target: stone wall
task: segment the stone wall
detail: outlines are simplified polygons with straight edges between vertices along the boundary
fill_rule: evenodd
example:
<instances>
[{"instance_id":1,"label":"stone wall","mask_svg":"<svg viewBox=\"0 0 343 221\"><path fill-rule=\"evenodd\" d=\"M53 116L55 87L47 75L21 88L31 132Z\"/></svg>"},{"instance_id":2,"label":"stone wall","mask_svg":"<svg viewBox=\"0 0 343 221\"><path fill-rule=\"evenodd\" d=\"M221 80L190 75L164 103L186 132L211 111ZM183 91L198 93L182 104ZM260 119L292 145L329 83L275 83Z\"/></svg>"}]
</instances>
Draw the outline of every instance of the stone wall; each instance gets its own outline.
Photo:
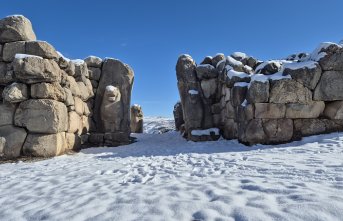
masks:
<instances>
[{"instance_id":1,"label":"stone wall","mask_svg":"<svg viewBox=\"0 0 343 221\"><path fill-rule=\"evenodd\" d=\"M206 57L198 66L190 55L181 55L177 61L176 70L181 103L176 105L174 109L176 128L180 128L186 138L193 141L216 140L221 136L227 139L237 139L241 142L250 145L259 143L264 144L272 144L288 142L306 136L343 130L343 51L342 44L328 43L323 43L310 54L304 53L295 54L281 60L261 61L238 51L229 56L218 54L213 57Z\"/></svg>"},{"instance_id":2,"label":"stone wall","mask_svg":"<svg viewBox=\"0 0 343 221\"><path fill-rule=\"evenodd\" d=\"M66 58L47 42L37 40L30 21L22 16L10 16L0 20L0 157L13 158L21 155L32 156L41 156L48 157L62 154L69 150L77 150L86 145L98 146L107 145L114 146L128 143L130 132L130 102L134 75L132 69L127 65L118 60L110 58L102 59L92 56L88 57L84 60L71 60Z\"/></svg>"}]
</instances>

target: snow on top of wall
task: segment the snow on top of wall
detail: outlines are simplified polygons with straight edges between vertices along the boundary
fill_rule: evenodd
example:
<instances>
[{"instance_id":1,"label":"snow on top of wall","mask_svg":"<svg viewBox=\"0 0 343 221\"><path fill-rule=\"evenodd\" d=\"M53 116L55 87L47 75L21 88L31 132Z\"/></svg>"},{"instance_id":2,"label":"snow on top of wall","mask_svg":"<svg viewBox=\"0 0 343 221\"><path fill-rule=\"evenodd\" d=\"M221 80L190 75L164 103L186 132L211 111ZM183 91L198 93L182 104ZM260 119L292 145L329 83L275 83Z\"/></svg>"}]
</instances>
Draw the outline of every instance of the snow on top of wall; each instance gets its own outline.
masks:
<instances>
[{"instance_id":1,"label":"snow on top of wall","mask_svg":"<svg viewBox=\"0 0 343 221\"><path fill-rule=\"evenodd\" d=\"M57 51L56 51L59 56L63 58L67 61L68 61L69 63L70 59L65 57L61 52Z\"/></svg>"},{"instance_id":2,"label":"snow on top of wall","mask_svg":"<svg viewBox=\"0 0 343 221\"><path fill-rule=\"evenodd\" d=\"M211 69L215 69L214 68L211 64L199 64L198 67L203 67Z\"/></svg>"},{"instance_id":3,"label":"snow on top of wall","mask_svg":"<svg viewBox=\"0 0 343 221\"><path fill-rule=\"evenodd\" d=\"M255 74L251 75L251 82L255 81L262 82L266 82L270 80L276 80L287 79L291 79L291 77L290 75L286 75L284 76L282 72L277 72L277 73L270 75L259 74Z\"/></svg>"},{"instance_id":4,"label":"snow on top of wall","mask_svg":"<svg viewBox=\"0 0 343 221\"><path fill-rule=\"evenodd\" d=\"M285 61L277 60L268 60L270 61L266 61L257 66L255 70L255 73L257 73L261 70L267 65L271 63L275 63L278 67L279 69L281 66L282 62L286 62Z\"/></svg>"},{"instance_id":5,"label":"snow on top of wall","mask_svg":"<svg viewBox=\"0 0 343 221\"><path fill-rule=\"evenodd\" d=\"M6 16L6 18L13 17L25 17L23 15L19 14L13 14L15 15L10 15Z\"/></svg>"},{"instance_id":6,"label":"snow on top of wall","mask_svg":"<svg viewBox=\"0 0 343 221\"><path fill-rule=\"evenodd\" d=\"M343 38L339 43L339 45L343 46Z\"/></svg>"},{"instance_id":7,"label":"snow on top of wall","mask_svg":"<svg viewBox=\"0 0 343 221\"><path fill-rule=\"evenodd\" d=\"M199 92L196 90L189 90L188 93L192 95L197 95Z\"/></svg>"},{"instance_id":8,"label":"snow on top of wall","mask_svg":"<svg viewBox=\"0 0 343 221\"><path fill-rule=\"evenodd\" d=\"M23 59L29 57L33 57L41 59L43 59L43 58L39 56L26 54L21 54L19 53L15 55L15 58L18 59Z\"/></svg>"},{"instance_id":9,"label":"snow on top of wall","mask_svg":"<svg viewBox=\"0 0 343 221\"><path fill-rule=\"evenodd\" d=\"M224 60L219 61L216 66L218 68L220 64L225 63L226 62L225 58Z\"/></svg>"},{"instance_id":10,"label":"snow on top of wall","mask_svg":"<svg viewBox=\"0 0 343 221\"><path fill-rule=\"evenodd\" d=\"M245 82L236 82L234 85L234 87L245 87L249 86L249 83Z\"/></svg>"},{"instance_id":11,"label":"snow on top of wall","mask_svg":"<svg viewBox=\"0 0 343 221\"><path fill-rule=\"evenodd\" d=\"M229 79L232 79L233 77L244 78L249 77L251 76L247 74L247 73L235 71L235 70L232 69L227 72L227 77L228 75Z\"/></svg>"},{"instance_id":12,"label":"snow on top of wall","mask_svg":"<svg viewBox=\"0 0 343 221\"><path fill-rule=\"evenodd\" d=\"M313 61L307 61L303 62L296 62L288 63L284 64L282 68L283 68L283 70L287 68L288 69L295 70L305 68L311 69L316 68L316 66L317 62Z\"/></svg>"},{"instance_id":13,"label":"snow on top of wall","mask_svg":"<svg viewBox=\"0 0 343 221\"><path fill-rule=\"evenodd\" d=\"M242 62L238 61L232 57L231 56L227 56L226 60L227 60L230 65L239 66L243 66Z\"/></svg>"},{"instance_id":14,"label":"snow on top of wall","mask_svg":"<svg viewBox=\"0 0 343 221\"><path fill-rule=\"evenodd\" d=\"M318 61L322 58L326 56L327 54L328 53L322 51L328 48L328 47L332 45L336 45L338 47L342 48L342 46L332 42L324 42L320 44L319 45L312 53L311 52L310 59L314 61Z\"/></svg>"},{"instance_id":15,"label":"snow on top of wall","mask_svg":"<svg viewBox=\"0 0 343 221\"><path fill-rule=\"evenodd\" d=\"M232 53L232 56L239 57L241 57L243 59L248 57L247 54L246 54L242 52L236 52Z\"/></svg>"},{"instance_id":16,"label":"snow on top of wall","mask_svg":"<svg viewBox=\"0 0 343 221\"><path fill-rule=\"evenodd\" d=\"M83 65L85 63L84 60L80 59L73 59L75 60L70 60L76 65Z\"/></svg>"},{"instance_id":17,"label":"snow on top of wall","mask_svg":"<svg viewBox=\"0 0 343 221\"><path fill-rule=\"evenodd\" d=\"M211 135L211 133L214 133L215 135L219 135L219 129L217 128L208 128L210 129L198 130L192 130L191 133L193 136L198 136Z\"/></svg>"}]
</instances>

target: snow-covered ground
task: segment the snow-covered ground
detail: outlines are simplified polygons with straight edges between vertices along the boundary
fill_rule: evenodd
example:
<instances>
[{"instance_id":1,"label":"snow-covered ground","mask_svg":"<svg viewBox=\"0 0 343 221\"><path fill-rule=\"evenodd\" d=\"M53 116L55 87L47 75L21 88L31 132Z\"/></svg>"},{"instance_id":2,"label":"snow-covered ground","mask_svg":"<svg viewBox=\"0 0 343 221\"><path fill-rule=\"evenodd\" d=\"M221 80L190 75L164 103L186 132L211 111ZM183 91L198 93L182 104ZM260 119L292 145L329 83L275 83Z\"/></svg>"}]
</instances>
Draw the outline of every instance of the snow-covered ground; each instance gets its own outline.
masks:
<instances>
[{"instance_id":1,"label":"snow-covered ground","mask_svg":"<svg viewBox=\"0 0 343 221\"><path fill-rule=\"evenodd\" d=\"M121 221L132 220L142 221L163 220L234 220L238 221L253 220L287 220L291 221L304 220L343 221L343 132L306 138L302 141L282 145L272 146L257 145L252 147L246 147L234 141L205 142L201 143L187 142L174 131L162 134L146 134L136 135L138 142L125 146L113 148L91 148L74 155L66 155L47 160L31 163L0 164L0 220L117 220Z\"/></svg>"},{"instance_id":2,"label":"snow-covered ground","mask_svg":"<svg viewBox=\"0 0 343 221\"><path fill-rule=\"evenodd\" d=\"M145 117L143 121L143 123L144 133L153 134L159 134L167 132L173 130L175 130L175 126L174 119L170 118L160 117Z\"/></svg>"}]
</instances>

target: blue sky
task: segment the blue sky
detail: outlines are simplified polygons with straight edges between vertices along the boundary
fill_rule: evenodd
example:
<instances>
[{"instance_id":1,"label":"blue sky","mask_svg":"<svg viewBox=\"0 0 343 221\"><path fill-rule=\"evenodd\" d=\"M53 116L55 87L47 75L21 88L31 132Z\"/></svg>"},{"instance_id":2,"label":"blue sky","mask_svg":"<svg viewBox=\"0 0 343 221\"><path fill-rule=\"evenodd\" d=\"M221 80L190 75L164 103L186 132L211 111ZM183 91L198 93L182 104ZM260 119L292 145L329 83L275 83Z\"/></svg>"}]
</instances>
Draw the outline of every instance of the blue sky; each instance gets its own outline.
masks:
<instances>
[{"instance_id":1,"label":"blue sky","mask_svg":"<svg viewBox=\"0 0 343 221\"><path fill-rule=\"evenodd\" d=\"M31 20L38 39L48 41L66 56L72 58L83 58L89 55L96 55L100 57L112 57L117 58L130 65L135 70L135 82L132 97L132 103L137 103L142 105L145 115L154 116L172 116L173 105L179 98L176 84L175 65L179 55L185 53L190 54L199 63L205 55L214 55L219 52L228 55L236 51L241 51L260 59L282 58L295 52L312 51L320 42L327 41L337 42L343 38L343 0L332 0L320 1L300 0L278 1L274 0L228 1L223 0L213 1L159 0L85 1L77 0L40 1L34 0L27 1L19 0L0 0L0 18L12 14L23 14Z\"/></svg>"}]
</instances>

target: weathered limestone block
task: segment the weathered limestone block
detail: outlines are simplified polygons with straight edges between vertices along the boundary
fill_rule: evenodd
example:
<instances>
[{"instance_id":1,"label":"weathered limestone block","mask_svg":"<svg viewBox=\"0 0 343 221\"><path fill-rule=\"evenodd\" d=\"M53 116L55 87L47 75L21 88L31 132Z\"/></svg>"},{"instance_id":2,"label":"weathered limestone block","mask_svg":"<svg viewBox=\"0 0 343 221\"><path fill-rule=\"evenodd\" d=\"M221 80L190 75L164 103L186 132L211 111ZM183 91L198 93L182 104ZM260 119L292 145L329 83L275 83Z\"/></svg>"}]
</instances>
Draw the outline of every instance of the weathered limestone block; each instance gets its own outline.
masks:
<instances>
[{"instance_id":1,"label":"weathered limestone block","mask_svg":"<svg viewBox=\"0 0 343 221\"><path fill-rule=\"evenodd\" d=\"M82 60L75 60L77 61L73 60L75 61L73 62L75 66L75 77L78 78L79 78L83 76L87 78L89 78L89 74L87 64Z\"/></svg>"},{"instance_id":2,"label":"weathered limestone block","mask_svg":"<svg viewBox=\"0 0 343 221\"><path fill-rule=\"evenodd\" d=\"M0 85L6 85L14 81L13 75L13 71L8 71L7 69L7 65L6 63L0 62Z\"/></svg>"},{"instance_id":3,"label":"weathered limestone block","mask_svg":"<svg viewBox=\"0 0 343 221\"><path fill-rule=\"evenodd\" d=\"M318 118L323 112L325 107L325 103L321 101L313 101L315 102L310 102L307 104L297 104L299 103L286 104L286 118L296 119L297 118Z\"/></svg>"},{"instance_id":4,"label":"weathered limestone block","mask_svg":"<svg viewBox=\"0 0 343 221\"><path fill-rule=\"evenodd\" d=\"M68 65L65 69L65 72L70 76L75 76L75 65L72 61L68 61Z\"/></svg>"},{"instance_id":5,"label":"weathered limestone block","mask_svg":"<svg viewBox=\"0 0 343 221\"><path fill-rule=\"evenodd\" d=\"M247 92L247 96L246 98L249 103L261 103L268 102L269 98L269 90L270 86L269 85L269 81L263 82L256 81L252 81L250 84L250 85Z\"/></svg>"},{"instance_id":6,"label":"weathered limestone block","mask_svg":"<svg viewBox=\"0 0 343 221\"><path fill-rule=\"evenodd\" d=\"M69 150L77 150L81 149L81 140L80 136L76 135L78 134L71 133L67 133L65 134L66 138L65 137L66 141L66 149ZM96 143L99 144L101 143Z\"/></svg>"},{"instance_id":7,"label":"weathered limestone block","mask_svg":"<svg viewBox=\"0 0 343 221\"><path fill-rule=\"evenodd\" d=\"M130 124L131 132L134 133L143 133L143 112L141 106L137 105L133 105L131 108L131 120Z\"/></svg>"},{"instance_id":8,"label":"weathered limestone block","mask_svg":"<svg viewBox=\"0 0 343 221\"><path fill-rule=\"evenodd\" d=\"M217 79L213 79L205 80L205 79L201 81L201 86L203 93L206 98L209 98L213 96L217 93L218 89L218 83Z\"/></svg>"},{"instance_id":9,"label":"weathered limestone block","mask_svg":"<svg viewBox=\"0 0 343 221\"><path fill-rule=\"evenodd\" d=\"M333 70L338 71L343 71L343 48L341 45L325 43L321 45L315 50L319 50L317 55L320 55L320 60L319 58L318 62L324 71L329 71Z\"/></svg>"},{"instance_id":10,"label":"weathered limestone block","mask_svg":"<svg viewBox=\"0 0 343 221\"><path fill-rule=\"evenodd\" d=\"M236 83L241 82L249 83L251 80L251 76L243 72L237 72L233 70L228 70L226 73L227 76L225 80L226 86L232 88Z\"/></svg>"},{"instance_id":11,"label":"weathered limestone block","mask_svg":"<svg viewBox=\"0 0 343 221\"><path fill-rule=\"evenodd\" d=\"M33 31L31 22L26 18L24 16L18 15L12 15L14 16L9 16L0 20L0 43L12 42L17 41L25 41L36 40L36 37L34 31Z\"/></svg>"},{"instance_id":12,"label":"weathered limestone block","mask_svg":"<svg viewBox=\"0 0 343 221\"><path fill-rule=\"evenodd\" d=\"M94 56L90 56L84 59L84 60L88 67L101 68L102 63L102 59L98 57Z\"/></svg>"},{"instance_id":13,"label":"weathered limestone block","mask_svg":"<svg viewBox=\"0 0 343 221\"><path fill-rule=\"evenodd\" d=\"M196 68L197 77L202 80L203 79L209 79L216 78L218 75L219 74L216 68L209 64L206 64L202 65L198 65Z\"/></svg>"},{"instance_id":14,"label":"weathered limestone block","mask_svg":"<svg viewBox=\"0 0 343 221\"><path fill-rule=\"evenodd\" d=\"M336 101L328 103L327 102L324 112L324 116L329 118L330 119L343 119L343 101Z\"/></svg>"},{"instance_id":15,"label":"weathered limestone block","mask_svg":"<svg viewBox=\"0 0 343 221\"><path fill-rule=\"evenodd\" d=\"M225 66L229 66L232 67L233 70L239 72L243 72L244 67L243 63L230 56L228 56L227 55L226 60Z\"/></svg>"},{"instance_id":16,"label":"weathered limestone block","mask_svg":"<svg viewBox=\"0 0 343 221\"><path fill-rule=\"evenodd\" d=\"M16 111L14 121L16 126L23 127L27 128L30 132L39 133L54 133L63 132L67 130L68 126L68 117L67 110L66 106L62 103L57 101L45 99L41 99L37 100L32 99L20 103L20 104Z\"/></svg>"},{"instance_id":17,"label":"weathered limestone block","mask_svg":"<svg viewBox=\"0 0 343 221\"><path fill-rule=\"evenodd\" d=\"M232 89L231 95L231 99L233 106L238 106L242 104L246 98L247 91L248 89L247 85L241 85L237 86L234 86Z\"/></svg>"},{"instance_id":18,"label":"weathered limestone block","mask_svg":"<svg viewBox=\"0 0 343 221\"><path fill-rule=\"evenodd\" d=\"M343 71L325 71L322 75L322 76L316 88L315 89L313 99L316 100L328 101L343 100Z\"/></svg>"},{"instance_id":19,"label":"weathered limestone block","mask_svg":"<svg viewBox=\"0 0 343 221\"><path fill-rule=\"evenodd\" d=\"M2 55L2 59L7 62L12 62L14 59L16 54L25 54L25 42L23 41L20 41L16 42L6 43L4 46Z\"/></svg>"},{"instance_id":20,"label":"weathered limestone block","mask_svg":"<svg viewBox=\"0 0 343 221\"><path fill-rule=\"evenodd\" d=\"M340 120L317 119L295 119L294 122L294 137L297 139L306 136L321 134L326 133L342 131L343 129L343 122Z\"/></svg>"},{"instance_id":21,"label":"weathered limestone block","mask_svg":"<svg viewBox=\"0 0 343 221\"><path fill-rule=\"evenodd\" d=\"M237 123L233 120L235 119L225 119L222 131L222 136L226 139L235 139L237 138L237 134L238 128Z\"/></svg>"},{"instance_id":22,"label":"weathered limestone block","mask_svg":"<svg viewBox=\"0 0 343 221\"><path fill-rule=\"evenodd\" d=\"M76 97L74 97L74 104L76 113L80 115L81 116L83 115L84 109L84 103L80 98Z\"/></svg>"},{"instance_id":23,"label":"weathered limestone block","mask_svg":"<svg viewBox=\"0 0 343 221\"><path fill-rule=\"evenodd\" d=\"M244 143L246 143L250 145L260 143L264 143L266 140L266 135L264 131L263 126L262 119L252 119L254 120L250 120L246 125L240 125L240 127L242 127L244 131L240 131L242 130L240 129L239 137L239 140Z\"/></svg>"},{"instance_id":24,"label":"weathered limestone block","mask_svg":"<svg viewBox=\"0 0 343 221\"><path fill-rule=\"evenodd\" d=\"M234 119L235 117L235 109L231 103L232 102L227 102L224 109L222 111L223 115L222 113L223 118L227 118Z\"/></svg>"},{"instance_id":25,"label":"weathered limestone block","mask_svg":"<svg viewBox=\"0 0 343 221\"><path fill-rule=\"evenodd\" d=\"M15 105L7 103L2 103L1 101L0 106L0 126L8 125L12 125L13 123L14 115L16 107ZM1 133L0 135L1 137Z\"/></svg>"},{"instance_id":26,"label":"weathered limestone block","mask_svg":"<svg viewBox=\"0 0 343 221\"><path fill-rule=\"evenodd\" d=\"M175 128L178 132L179 131L182 124L184 124L184 122L182 106L181 102L177 102L174 106L173 115L174 116Z\"/></svg>"},{"instance_id":27,"label":"weathered limestone block","mask_svg":"<svg viewBox=\"0 0 343 221\"><path fill-rule=\"evenodd\" d=\"M94 96L93 91L93 90L88 87L82 82L76 82L80 91L80 96L83 101L87 101L89 99ZM90 87L92 88L91 84Z\"/></svg>"},{"instance_id":28,"label":"weathered limestone block","mask_svg":"<svg viewBox=\"0 0 343 221\"><path fill-rule=\"evenodd\" d=\"M92 67L88 67L89 75L89 79L94 80L98 82L100 80L101 74L101 69L99 68Z\"/></svg>"},{"instance_id":29,"label":"weathered limestone block","mask_svg":"<svg viewBox=\"0 0 343 221\"><path fill-rule=\"evenodd\" d=\"M5 143L3 146L3 151L4 157L9 158L14 158L20 156L21 151L27 134L25 130L25 129L12 126L13 125L8 125L4 126L0 126L0 137L2 137L5 139Z\"/></svg>"},{"instance_id":30,"label":"weathered limestone block","mask_svg":"<svg viewBox=\"0 0 343 221\"><path fill-rule=\"evenodd\" d=\"M20 83L12 83L12 84L7 86L4 90L2 94L3 99L8 102L11 103L16 103L21 102L28 99L29 95L28 94L28 90L27 85Z\"/></svg>"},{"instance_id":31,"label":"weathered limestone block","mask_svg":"<svg viewBox=\"0 0 343 221\"><path fill-rule=\"evenodd\" d=\"M211 64L212 66L212 57L210 56L206 56L200 64Z\"/></svg>"},{"instance_id":32,"label":"weathered limestone block","mask_svg":"<svg viewBox=\"0 0 343 221\"><path fill-rule=\"evenodd\" d=\"M121 96L120 102L123 110L117 113L121 115L116 115L114 118L121 119L120 128L119 126L120 131L126 133L127 138L130 133L130 114L131 96L131 92L134 78L134 74L132 69L127 65L118 60L112 59L104 59L102 66L102 72L98 87L96 93L94 111L94 118L98 128L99 132L106 132L105 128L101 119L101 107L103 99L104 94L107 86L112 85L118 88L120 92Z\"/></svg>"},{"instance_id":33,"label":"weathered limestone block","mask_svg":"<svg viewBox=\"0 0 343 221\"><path fill-rule=\"evenodd\" d=\"M79 129L83 126L79 126L82 124L81 117L74 111L72 111L68 113L68 118L69 122L68 124L68 128L67 132L70 133L75 133L79 131Z\"/></svg>"},{"instance_id":34,"label":"weathered limestone block","mask_svg":"<svg viewBox=\"0 0 343 221\"><path fill-rule=\"evenodd\" d=\"M25 45L25 54L35 55L38 56L49 59L56 59L56 60L60 57L57 53L55 49L52 45L45 41L27 41Z\"/></svg>"},{"instance_id":35,"label":"weathered limestone block","mask_svg":"<svg viewBox=\"0 0 343 221\"><path fill-rule=\"evenodd\" d=\"M271 86L269 102L274 103L307 103L311 101L312 101L312 92L301 84L300 83L290 79L280 79L282 80L271 81Z\"/></svg>"},{"instance_id":36,"label":"weathered limestone block","mask_svg":"<svg viewBox=\"0 0 343 221\"><path fill-rule=\"evenodd\" d=\"M82 127L81 130L81 134L87 134L89 132L90 126L90 118L86 116L83 115L81 118L81 123Z\"/></svg>"},{"instance_id":37,"label":"weathered limestone block","mask_svg":"<svg viewBox=\"0 0 343 221\"><path fill-rule=\"evenodd\" d=\"M104 126L105 131L112 132L120 131L121 129L121 123L124 112L123 106L121 100L121 95L120 90L116 87L110 85L106 87L106 90L104 94L102 103L101 108L101 119Z\"/></svg>"},{"instance_id":38,"label":"weathered limestone block","mask_svg":"<svg viewBox=\"0 0 343 221\"><path fill-rule=\"evenodd\" d=\"M252 120L254 118L255 108L253 104L248 104L245 106L241 106L241 105L237 107L236 116L235 118L237 122L246 122Z\"/></svg>"},{"instance_id":39,"label":"weathered limestone block","mask_svg":"<svg viewBox=\"0 0 343 221\"><path fill-rule=\"evenodd\" d=\"M306 87L312 90L315 89L316 86L321 76L322 70L320 66L317 62L309 61L305 62L295 63L286 64L284 65L284 69L283 73L287 75L289 74L292 78L294 80L302 84Z\"/></svg>"},{"instance_id":40,"label":"weathered limestone block","mask_svg":"<svg viewBox=\"0 0 343 221\"><path fill-rule=\"evenodd\" d=\"M262 103L255 103L255 118L268 119L272 119L283 118L285 117L286 107L284 104L263 103Z\"/></svg>"},{"instance_id":41,"label":"weathered limestone block","mask_svg":"<svg viewBox=\"0 0 343 221\"><path fill-rule=\"evenodd\" d=\"M43 82L60 82L61 78L61 71L57 63L53 60L43 59L39 57L33 56L28 56L23 58L15 58L13 62L14 72L17 79L25 83L30 84L38 83Z\"/></svg>"},{"instance_id":42,"label":"weathered limestone block","mask_svg":"<svg viewBox=\"0 0 343 221\"><path fill-rule=\"evenodd\" d=\"M66 140L65 137L65 132L60 132L62 133L48 134L28 134L28 135L24 144L23 149L23 154L27 156L44 157L51 157L60 155L64 153L67 146Z\"/></svg>"},{"instance_id":43,"label":"weathered limestone block","mask_svg":"<svg viewBox=\"0 0 343 221\"><path fill-rule=\"evenodd\" d=\"M63 88L65 96L65 102L64 102L67 107L70 106L71 106L75 104L73 96L71 90L67 88Z\"/></svg>"},{"instance_id":44,"label":"weathered limestone block","mask_svg":"<svg viewBox=\"0 0 343 221\"><path fill-rule=\"evenodd\" d=\"M293 120L289 119L264 119L263 122L263 129L266 135L266 139L263 143L269 144L276 143L280 143L287 142L291 140L293 136Z\"/></svg>"},{"instance_id":45,"label":"weathered limestone block","mask_svg":"<svg viewBox=\"0 0 343 221\"><path fill-rule=\"evenodd\" d=\"M67 84L67 88L71 91L72 95L77 97L81 97L81 92L79 88L79 86L75 80L74 77L70 76L67 76L66 78Z\"/></svg>"},{"instance_id":46,"label":"weathered limestone block","mask_svg":"<svg viewBox=\"0 0 343 221\"><path fill-rule=\"evenodd\" d=\"M47 99L51 99L59 101L64 102L66 98L65 90L57 83L40 83L36 84L32 84L31 87L31 96L32 98Z\"/></svg>"},{"instance_id":47,"label":"weathered limestone block","mask_svg":"<svg viewBox=\"0 0 343 221\"><path fill-rule=\"evenodd\" d=\"M221 53L219 53L210 60L212 60L212 64L215 68L217 65L220 61L225 60L225 55Z\"/></svg>"}]
</instances>

